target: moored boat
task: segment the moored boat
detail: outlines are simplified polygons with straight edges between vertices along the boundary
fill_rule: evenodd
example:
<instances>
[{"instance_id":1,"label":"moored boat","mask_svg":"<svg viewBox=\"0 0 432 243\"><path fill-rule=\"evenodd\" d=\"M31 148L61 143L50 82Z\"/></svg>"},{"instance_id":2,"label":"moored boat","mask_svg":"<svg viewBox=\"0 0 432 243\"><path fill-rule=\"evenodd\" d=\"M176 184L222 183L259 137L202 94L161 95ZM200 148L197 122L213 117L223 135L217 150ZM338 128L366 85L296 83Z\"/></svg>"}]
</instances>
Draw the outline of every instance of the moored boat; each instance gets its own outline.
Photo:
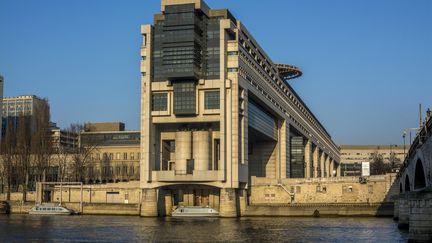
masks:
<instances>
[{"instance_id":1,"label":"moored boat","mask_svg":"<svg viewBox=\"0 0 432 243\"><path fill-rule=\"evenodd\" d=\"M213 208L209 207L189 206L180 206L173 211L172 214L173 217L218 217L219 215L219 211Z\"/></svg>"},{"instance_id":2,"label":"moored boat","mask_svg":"<svg viewBox=\"0 0 432 243\"><path fill-rule=\"evenodd\" d=\"M8 214L10 210L9 204L5 201L0 201L0 214Z\"/></svg>"},{"instance_id":3,"label":"moored boat","mask_svg":"<svg viewBox=\"0 0 432 243\"><path fill-rule=\"evenodd\" d=\"M40 204L42 205L37 205L31 208L29 212L29 214L42 215L69 215L73 214L73 211L65 207L60 205L50 204Z\"/></svg>"}]
</instances>

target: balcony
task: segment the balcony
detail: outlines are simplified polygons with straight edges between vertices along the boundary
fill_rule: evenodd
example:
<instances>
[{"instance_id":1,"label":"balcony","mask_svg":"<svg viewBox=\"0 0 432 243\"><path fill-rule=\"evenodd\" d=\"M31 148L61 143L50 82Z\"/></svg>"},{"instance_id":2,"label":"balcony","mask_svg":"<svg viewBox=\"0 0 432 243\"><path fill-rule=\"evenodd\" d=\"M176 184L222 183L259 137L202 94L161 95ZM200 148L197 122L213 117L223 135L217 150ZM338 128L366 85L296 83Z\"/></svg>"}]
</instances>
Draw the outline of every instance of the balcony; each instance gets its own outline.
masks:
<instances>
[{"instance_id":1,"label":"balcony","mask_svg":"<svg viewBox=\"0 0 432 243\"><path fill-rule=\"evenodd\" d=\"M224 171L220 170L215 171L213 170L207 170L203 171L193 170L193 174L178 174L178 171L170 170L172 171L152 171L152 180L156 181L165 182L202 182L223 181L224 179Z\"/></svg>"}]
</instances>

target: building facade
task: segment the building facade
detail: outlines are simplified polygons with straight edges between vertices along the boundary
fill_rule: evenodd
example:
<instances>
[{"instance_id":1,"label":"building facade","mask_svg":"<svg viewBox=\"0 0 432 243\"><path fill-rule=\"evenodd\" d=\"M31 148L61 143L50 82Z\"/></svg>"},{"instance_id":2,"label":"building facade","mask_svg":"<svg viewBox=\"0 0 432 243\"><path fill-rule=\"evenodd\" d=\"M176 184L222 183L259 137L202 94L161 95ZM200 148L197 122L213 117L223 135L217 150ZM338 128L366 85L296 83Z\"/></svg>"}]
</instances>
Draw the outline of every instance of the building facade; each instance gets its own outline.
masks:
<instances>
[{"instance_id":1,"label":"building facade","mask_svg":"<svg viewBox=\"0 0 432 243\"><path fill-rule=\"evenodd\" d=\"M4 136L7 126L10 124L15 127L17 126L19 116L22 115L26 117L30 118L31 129L35 129L35 114L37 114L39 109L43 105L48 105L46 100L40 98L34 95L27 95L23 96L11 97L6 97L2 99L2 135Z\"/></svg>"},{"instance_id":2,"label":"building facade","mask_svg":"<svg viewBox=\"0 0 432 243\"><path fill-rule=\"evenodd\" d=\"M3 94L4 82L4 78L1 74L0 77L0 121L2 121L2 114L3 116L2 112L3 104L2 106L3 100ZM0 132L0 142L2 137L2 132Z\"/></svg>"},{"instance_id":3,"label":"building facade","mask_svg":"<svg viewBox=\"0 0 432 243\"><path fill-rule=\"evenodd\" d=\"M288 79L298 76L302 73L291 65L276 65L259 45L241 22L226 9L213 10L200 0L162 0L161 13L154 15L154 25L144 25L140 28L143 39L141 50L141 139L140 185L143 190L143 200L142 215L147 216L169 213L171 207L181 205L210 206L218 208L221 216L238 216L237 206L245 207L250 191L252 177L258 177L279 179L288 178L331 177L337 174L340 152L329 134L288 83Z\"/></svg>"},{"instance_id":4,"label":"building facade","mask_svg":"<svg viewBox=\"0 0 432 243\"><path fill-rule=\"evenodd\" d=\"M86 167L85 183L110 183L114 182L139 181L140 138L140 131L125 131L123 123L105 123L91 123L86 125L86 131L80 133L80 145L88 150L90 157L89 163Z\"/></svg>"},{"instance_id":5,"label":"building facade","mask_svg":"<svg viewBox=\"0 0 432 243\"><path fill-rule=\"evenodd\" d=\"M409 145L340 145L340 153L341 157L340 164L341 176L361 176L361 162L372 162L374 156L378 155L382 157L384 163L391 164L391 163L395 164L396 162L396 167L401 165L401 163L404 159L405 155L409 148Z\"/></svg>"}]
</instances>

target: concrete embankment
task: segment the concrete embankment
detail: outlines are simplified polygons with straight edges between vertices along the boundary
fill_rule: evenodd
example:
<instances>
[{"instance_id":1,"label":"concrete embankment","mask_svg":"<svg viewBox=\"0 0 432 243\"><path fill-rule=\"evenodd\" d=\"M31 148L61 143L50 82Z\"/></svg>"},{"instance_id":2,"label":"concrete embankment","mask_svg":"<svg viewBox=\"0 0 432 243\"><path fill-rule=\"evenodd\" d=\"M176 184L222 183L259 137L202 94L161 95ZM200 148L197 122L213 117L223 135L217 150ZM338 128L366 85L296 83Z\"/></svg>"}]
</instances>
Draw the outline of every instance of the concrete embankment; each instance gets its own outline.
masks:
<instances>
[{"instance_id":1,"label":"concrete embankment","mask_svg":"<svg viewBox=\"0 0 432 243\"><path fill-rule=\"evenodd\" d=\"M305 204L283 205L256 205L248 206L241 216L279 216L283 217L296 216L309 216L313 217L330 216L386 216L390 217L393 216L393 203L384 203L382 204ZM119 204L97 203L82 203L82 210L80 203L63 203L63 205L78 212L85 215L125 215L136 216L140 215L140 204ZM10 202L10 213L17 214L21 213L26 214L34 206L34 202Z\"/></svg>"},{"instance_id":2,"label":"concrete embankment","mask_svg":"<svg viewBox=\"0 0 432 243\"><path fill-rule=\"evenodd\" d=\"M260 205L248 206L242 216L312 216L316 217L325 216L384 216L389 217L393 216L393 203L383 203L381 204L306 204L284 205Z\"/></svg>"}]
</instances>

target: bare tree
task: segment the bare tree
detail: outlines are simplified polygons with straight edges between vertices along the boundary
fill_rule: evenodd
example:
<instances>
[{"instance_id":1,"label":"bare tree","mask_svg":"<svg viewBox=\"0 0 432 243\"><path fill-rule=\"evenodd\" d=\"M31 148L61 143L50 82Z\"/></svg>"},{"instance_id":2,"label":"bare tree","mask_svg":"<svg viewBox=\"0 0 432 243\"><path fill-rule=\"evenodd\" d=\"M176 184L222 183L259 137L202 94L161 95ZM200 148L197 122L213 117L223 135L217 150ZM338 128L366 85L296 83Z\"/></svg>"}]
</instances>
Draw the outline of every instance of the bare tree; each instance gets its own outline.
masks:
<instances>
[{"instance_id":1,"label":"bare tree","mask_svg":"<svg viewBox=\"0 0 432 243\"><path fill-rule=\"evenodd\" d=\"M371 175L380 175L385 174L391 172L391 168L390 164L384 162L383 156L376 151L373 155L372 158L371 164L370 165Z\"/></svg>"},{"instance_id":2,"label":"bare tree","mask_svg":"<svg viewBox=\"0 0 432 243\"><path fill-rule=\"evenodd\" d=\"M48 102L45 98L43 101L35 107L34 118L34 124L35 131L32 135L31 143L33 158L34 156L34 165L36 173L36 180L44 182L46 181L46 174L48 169L50 165L50 159L53 152L52 141L50 126L50 110Z\"/></svg>"},{"instance_id":3,"label":"bare tree","mask_svg":"<svg viewBox=\"0 0 432 243\"><path fill-rule=\"evenodd\" d=\"M6 129L5 136L1 141L1 155L3 167L3 173L5 180L6 186L7 200L10 200L11 194L12 179L13 163L13 155L15 154L16 144L16 140L14 128L14 121L11 119L7 119L7 124Z\"/></svg>"},{"instance_id":4,"label":"bare tree","mask_svg":"<svg viewBox=\"0 0 432 243\"><path fill-rule=\"evenodd\" d=\"M80 140L79 145L72 154L72 164L73 178L78 182L85 182L87 178L86 178L88 174L87 170L89 166L93 161L93 154L98 148L98 143L95 141L87 141L84 145L81 140L81 133L84 129L85 125L81 124L71 124L70 131L75 132L78 136Z\"/></svg>"},{"instance_id":5,"label":"bare tree","mask_svg":"<svg viewBox=\"0 0 432 243\"><path fill-rule=\"evenodd\" d=\"M16 133L16 150L14 155L14 159L16 162L16 176L17 184L22 186L22 198L25 202L27 198L27 192L29 180L29 176L31 153L31 145L30 122L30 117L22 114L18 118L18 123Z\"/></svg>"},{"instance_id":6,"label":"bare tree","mask_svg":"<svg viewBox=\"0 0 432 243\"><path fill-rule=\"evenodd\" d=\"M402 164L402 163L401 159L397 157L395 152L391 152L390 155L389 159L392 171L395 172L399 169Z\"/></svg>"}]
</instances>

